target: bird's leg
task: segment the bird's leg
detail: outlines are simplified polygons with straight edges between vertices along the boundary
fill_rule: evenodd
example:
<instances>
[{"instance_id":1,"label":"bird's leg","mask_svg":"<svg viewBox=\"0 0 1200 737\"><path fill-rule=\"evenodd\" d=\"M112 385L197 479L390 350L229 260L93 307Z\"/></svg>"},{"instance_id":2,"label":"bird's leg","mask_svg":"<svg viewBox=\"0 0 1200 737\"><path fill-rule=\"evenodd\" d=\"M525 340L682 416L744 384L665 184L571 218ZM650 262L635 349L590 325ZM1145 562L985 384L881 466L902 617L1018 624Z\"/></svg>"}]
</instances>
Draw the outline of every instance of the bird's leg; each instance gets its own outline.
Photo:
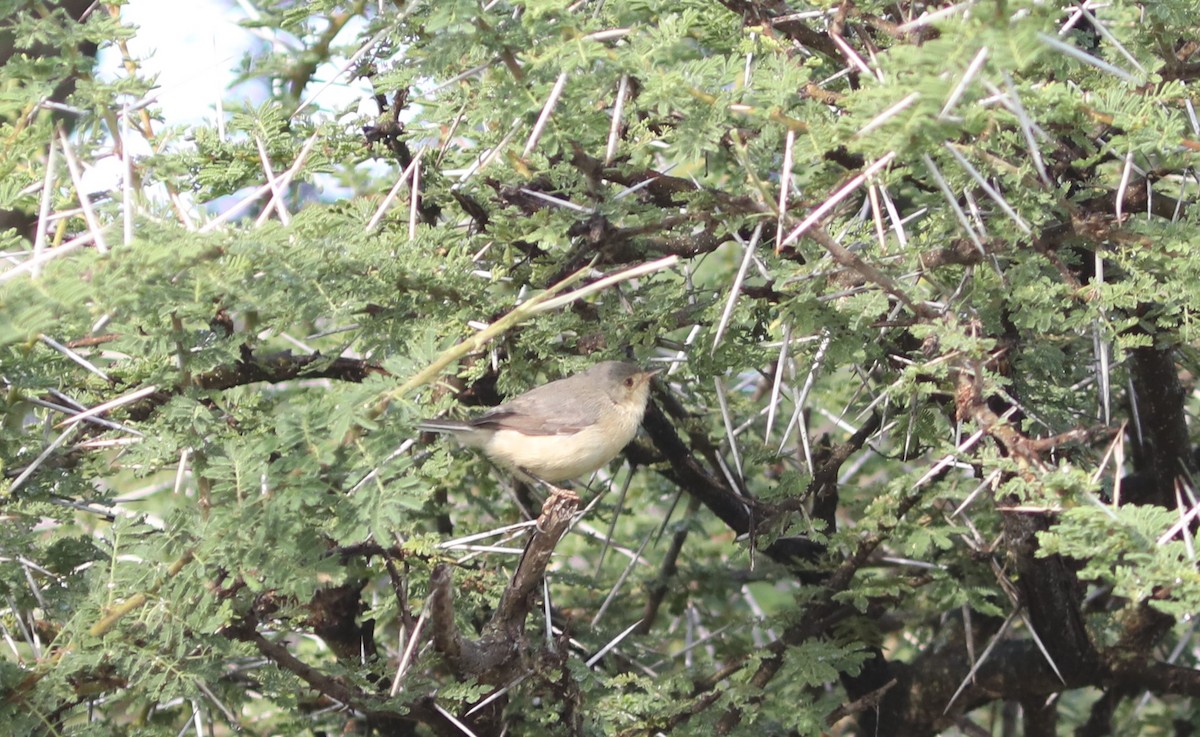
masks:
<instances>
[{"instance_id":1,"label":"bird's leg","mask_svg":"<svg viewBox=\"0 0 1200 737\"><path fill-rule=\"evenodd\" d=\"M518 468L514 470L514 474L527 483L544 486L547 489L550 495L543 506L543 513L550 506L555 499L571 502L578 505L581 500L579 494L573 490L565 488L559 487L534 475L523 469Z\"/></svg>"},{"instance_id":2,"label":"bird's leg","mask_svg":"<svg viewBox=\"0 0 1200 737\"><path fill-rule=\"evenodd\" d=\"M546 482L546 486L552 496L556 496L568 501L579 503L581 499L578 493L572 489L560 487L554 485Z\"/></svg>"}]
</instances>

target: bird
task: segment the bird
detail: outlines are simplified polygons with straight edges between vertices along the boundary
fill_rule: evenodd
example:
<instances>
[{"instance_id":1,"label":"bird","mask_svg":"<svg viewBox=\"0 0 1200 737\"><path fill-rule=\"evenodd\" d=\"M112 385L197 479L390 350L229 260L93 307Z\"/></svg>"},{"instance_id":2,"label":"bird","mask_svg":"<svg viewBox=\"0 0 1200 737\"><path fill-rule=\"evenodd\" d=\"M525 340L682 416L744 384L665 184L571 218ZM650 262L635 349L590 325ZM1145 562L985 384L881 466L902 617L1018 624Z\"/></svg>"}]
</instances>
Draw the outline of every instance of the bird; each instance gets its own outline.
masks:
<instances>
[{"instance_id":1,"label":"bird","mask_svg":"<svg viewBox=\"0 0 1200 737\"><path fill-rule=\"evenodd\" d=\"M543 482L553 495L579 500L578 494L554 484L588 475L611 461L635 436L646 411L651 379L659 370L645 370L630 362L603 361L584 371L534 388L470 420L430 419L417 424L420 431L451 434L462 444L481 449L493 461L524 479Z\"/></svg>"}]
</instances>

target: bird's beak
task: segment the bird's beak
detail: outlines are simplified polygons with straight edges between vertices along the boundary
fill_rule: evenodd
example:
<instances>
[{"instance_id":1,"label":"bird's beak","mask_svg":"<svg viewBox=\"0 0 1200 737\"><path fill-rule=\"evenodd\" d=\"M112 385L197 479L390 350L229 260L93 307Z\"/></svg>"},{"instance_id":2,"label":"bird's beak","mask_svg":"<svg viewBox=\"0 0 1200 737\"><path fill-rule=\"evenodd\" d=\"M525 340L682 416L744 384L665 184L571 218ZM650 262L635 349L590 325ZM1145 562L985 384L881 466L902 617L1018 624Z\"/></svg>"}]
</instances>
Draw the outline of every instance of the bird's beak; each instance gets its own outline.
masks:
<instances>
[{"instance_id":1,"label":"bird's beak","mask_svg":"<svg viewBox=\"0 0 1200 737\"><path fill-rule=\"evenodd\" d=\"M662 369L652 369L654 370L644 371L640 374L642 382L647 383L655 376L662 373Z\"/></svg>"}]
</instances>

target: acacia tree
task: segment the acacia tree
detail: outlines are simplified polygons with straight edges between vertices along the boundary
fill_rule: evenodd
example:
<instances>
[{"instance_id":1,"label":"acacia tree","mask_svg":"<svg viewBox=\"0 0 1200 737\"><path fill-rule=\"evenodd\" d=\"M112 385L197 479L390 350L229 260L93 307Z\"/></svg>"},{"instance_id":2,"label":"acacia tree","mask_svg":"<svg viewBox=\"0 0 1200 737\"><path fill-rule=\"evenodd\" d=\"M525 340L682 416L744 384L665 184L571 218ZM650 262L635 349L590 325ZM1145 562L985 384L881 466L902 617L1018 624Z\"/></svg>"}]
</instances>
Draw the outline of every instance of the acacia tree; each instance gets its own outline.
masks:
<instances>
[{"instance_id":1,"label":"acacia tree","mask_svg":"<svg viewBox=\"0 0 1200 737\"><path fill-rule=\"evenodd\" d=\"M13 734L706 734L1014 734L1191 733L1200 677L1192 616L1200 607L1190 431L1200 264L1188 189L1200 133L1189 95L1199 47L1191 4L780 2L774 0L553 2L262 3L253 25L282 42L243 65L245 76L270 81L271 101L186 131L159 119L116 5L80 8L6 0L0 30L12 47L2 66L0 208L12 214L0 282L0 377L5 391L0 484L0 722ZM420 418L469 411L610 357L662 366L641 436L573 502L550 502L477 456L417 435ZM321 102L329 76L368 80L380 113L367 121ZM82 167L109 155L123 163L123 184L96 198L79 184ZM91 78L91 43L126 54L125 76L107 83Z\"/></svg>"}]
</instances>

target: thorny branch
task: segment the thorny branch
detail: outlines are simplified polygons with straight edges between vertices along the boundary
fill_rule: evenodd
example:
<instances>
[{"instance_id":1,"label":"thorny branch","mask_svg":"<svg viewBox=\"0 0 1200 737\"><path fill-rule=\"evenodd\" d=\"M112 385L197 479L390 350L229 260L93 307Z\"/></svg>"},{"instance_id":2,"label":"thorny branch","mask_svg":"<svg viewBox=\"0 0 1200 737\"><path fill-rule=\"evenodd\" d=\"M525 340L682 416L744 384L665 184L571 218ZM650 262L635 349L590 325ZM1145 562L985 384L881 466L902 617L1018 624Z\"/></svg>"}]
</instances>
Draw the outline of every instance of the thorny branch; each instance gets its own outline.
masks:
<instances>
[{"instance_id":1,"label":"thorny branch","mask_svg":"<svg viewBox=\"0 0 1200 737\"><path fill-rule=\"evenodd\" d=\"M430 622L435 650L443 656L460 682L472 681L498 686L511 682L529 671L533 660L539 657L525 631L526 619L535 608L549 561L557 544L569 527L577 508L576 500L552 496L544 507L528 543L491 619L478 639L468 639L461 634L455 622L453 584L449 567L443 563L435 567L431 581ZM491 732L496 725L490 723L500 716L503 700L477 718L489 722ZM560 656L556 653L545 653L556 661Z\"/></svg>"}]
</instances>

